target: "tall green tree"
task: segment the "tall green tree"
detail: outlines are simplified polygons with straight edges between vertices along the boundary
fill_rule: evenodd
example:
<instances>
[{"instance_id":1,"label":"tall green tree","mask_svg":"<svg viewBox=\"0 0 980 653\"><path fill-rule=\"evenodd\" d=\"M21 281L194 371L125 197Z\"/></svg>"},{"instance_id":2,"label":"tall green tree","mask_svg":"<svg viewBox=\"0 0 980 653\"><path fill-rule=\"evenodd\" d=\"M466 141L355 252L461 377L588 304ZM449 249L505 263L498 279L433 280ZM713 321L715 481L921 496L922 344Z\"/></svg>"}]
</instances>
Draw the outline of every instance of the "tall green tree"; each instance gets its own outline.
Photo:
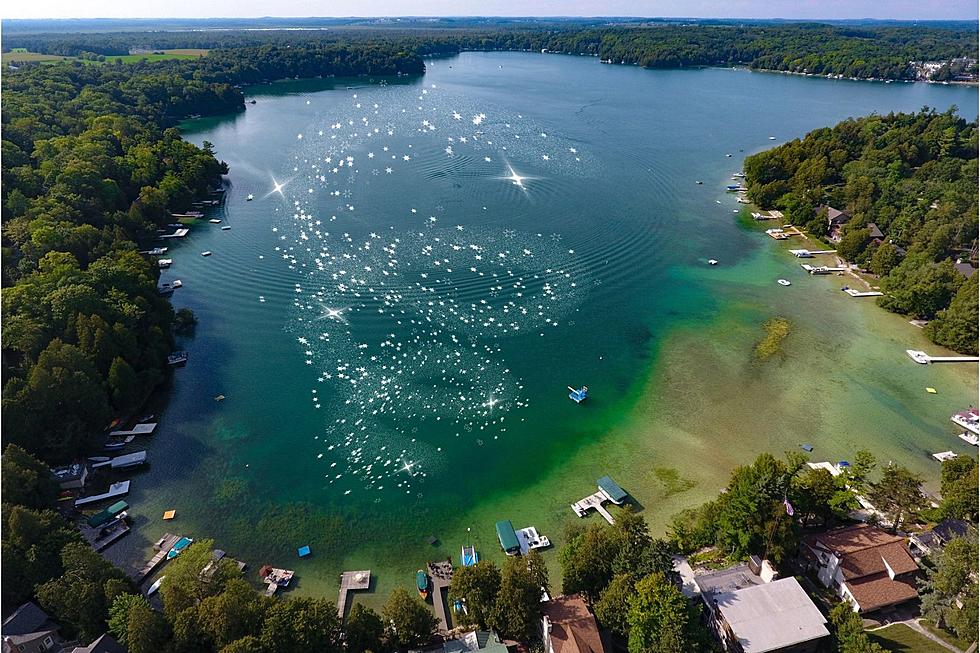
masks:
<instances>
[{"instance_id":1,"label":"tall green tree","mask_svg":"<svg viewBox=\"0 0 980 653\"><path fill-rule=\"evenodd\" d=\"M348 616L344 630L344 643L348 653L381 653L383 644L384 624L381 618L375 611L357 602L352 608Z\"/></svg>"},{"instance_id":2,"label":"tall green tree","mask_svg":"<svg viewBox=\"0 0 980 653\"><path fill-rule=\"evenodd\" d=\"M885 649L875 642L871 641L864 628L862 619L847 602L837 603L831 610L828 619L838 653L885 653Z\"/></svg>"},{"instance_id":3,"label":"tall green tree","mask_svg":"<svg viewBox=\"0 0 980 653\"><path fill-rule=\"evenodd\" d=\"M3 504L18 505L39 509L53 506L59 490L57 482L53 478L49 468L17 444L8 444L0 461L0 474L4 478L0 489Z\"/></svg>"},{"instance_id":4,"label":"tall green tree","mask_svg":"<svg viewBox=\"0 0 980 653\"><path fill-rule=\"evenodd\" d=\"M592 605L598 622L611 632L620 637L626 637L629 633L629 624L628 615L630 598L636 593L635 582L630 574L620 574L615 576L602 592L598 600Z\"/></svg>"},{"instance_id":5,"label":"tall green tree","mask_svg":"<svg viewBox=\"0 0 980 653\"><path fill-rule=\"evenodd\" d=\"M385 636L389 645L398 650L421 646L429 642L437 627L439 621L418 598L414 597L401 587L397 587L392 591L383 607L382 616L385 623Z\"/></svg>"},{"instance_id":6,"label":"tall green tree","mask_svg":"<svg viewBox=\"0 0 980 653\"><path fill-rule=\"evenodd\" d=\"M934 566L927 567L927 576L922 588L922 611L924 615L936 621L939 626L951 628L962 639L976 639L978 630L977 607L978 585L978 555L977 531L974 529L964 537L953 538L934 558Z\"/></svg>"},{"instance_id":7,"label":"tall green tree","mask_svg":"<svg viewBox=\"0 0 980 653\"><path fill-rule=\"evenodd\" d=\"M661 573L654 573L636 583L635 592L630 598L627 619L629 630L629 652L634 653L687 653L704 649L704 636L696 611L670 579Z\"/></svg>"},{"instance_id":8,"label":"tall green tree","mask_svg":"<svg viewBox=\"0 0 980 653\"><path fill-rule=\"evenodd\" d=\"M500 589L491 618L490 626L505 635L523 642L532 642L538 638L539 607L542 595L548 591L548 578L547 569L541 556L534 550L524 556L507 558L502 570Z\"/></svg>"},{"instance_id":9,"label":"tall green tree","mask_svg":"<svg viewBox=\"0 0 980 653\"><path fill-rule=\"evenodd\" d=\"M501 572L494 563L488 560L480 560L476 565L460 567L454 571L449 590L449 597L451 601L464 601L466 608L466 614L456 614L456 619L461 623L474 624L487 629L501 585Z\"/></svg>"},{"instance_id":10,"label":"tall green tree","mask_svg":"<svg viewBox=\"0 0 980 653\"><path fill-rule=\"evenodd\" d=\"M169 637L166 621L163 616L152 609L146 599L140 595L130 594L119 594L112 602L109 613L109 630L116 640L131 653L154 653L163 649Z\"/></svg>"},{"instance_id":11,"label":"tall green tree","mask_svg":"<svg viewBox=\"0 0 980 653\"><path fill-rule=\"evenodd\" d=\"M920 488L922 483L922 478L905 467L898 465L890 465L883 470L881 479L877 482L871 484L868 498L875 507L886 515L893 531L899 530L908 519L915 516L925 505L925 500Z\"/></svg>"},{"instance_id":12,"label":"tall green tree","mask_svg":"<svg viewBox=\"0 0 980 653\"><path fill-rule=\"evenodd\" d=\"M273 602L266 614L259 639L268 653L304 653L308 651L319 651L323 653L339 653L343 650L340 621L337 615L336 605L327 600L302 597Z\"/></svg>"},{"instance_id":13,"label":"tall green tree","mask_svg":"<svg viewBox=\"0 0 980 653\"><path fill-rule=\"evenodd\" d=\"M941 471L941 495L940 512L942 516L948 519L962 519L976 523L980 510L978 503L978 465L976 459L969 456L959 456L942 462Z\"/></svg>"}]
</instances>

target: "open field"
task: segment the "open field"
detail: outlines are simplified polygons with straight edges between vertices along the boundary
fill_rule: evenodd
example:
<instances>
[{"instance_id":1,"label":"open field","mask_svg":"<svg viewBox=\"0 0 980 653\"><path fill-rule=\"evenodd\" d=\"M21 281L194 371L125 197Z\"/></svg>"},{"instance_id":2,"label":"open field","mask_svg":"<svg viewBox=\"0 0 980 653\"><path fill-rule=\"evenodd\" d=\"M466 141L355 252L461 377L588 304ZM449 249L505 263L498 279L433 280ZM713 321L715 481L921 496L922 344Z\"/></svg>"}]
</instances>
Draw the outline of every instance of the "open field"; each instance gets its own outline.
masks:
<instances>
[{"instance_id":1,"label":"open field","mask_svg":"<svg viewBox=\"0 0 980 653\"><path fill-rule=\"evenodd\" d=\"M120 60L124 63L135 63L143 60L152 61L157 61L173 59L194 59L206 55L208 51L204 49L186 48L134 54L114 56L106 56L105 61L113 62ZM51 62L67 60L78 60L84 63L100 64L105 62L75 57L69 57L30 52L23 48L18 48L2 54L3 63L28 62Z\"/></svg>"}]
</instances>

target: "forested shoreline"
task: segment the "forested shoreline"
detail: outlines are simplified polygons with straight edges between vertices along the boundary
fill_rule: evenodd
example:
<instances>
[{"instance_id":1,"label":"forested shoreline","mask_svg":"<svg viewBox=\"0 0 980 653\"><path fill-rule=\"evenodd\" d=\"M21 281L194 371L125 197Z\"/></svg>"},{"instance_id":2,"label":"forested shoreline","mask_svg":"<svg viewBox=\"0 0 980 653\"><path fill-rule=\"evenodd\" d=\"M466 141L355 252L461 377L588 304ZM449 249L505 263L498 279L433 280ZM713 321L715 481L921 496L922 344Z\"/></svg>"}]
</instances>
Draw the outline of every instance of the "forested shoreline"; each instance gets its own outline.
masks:
<instances>
[{"instance_id":1,"label":"forested shoreline","mask_svg":"<svg viewBox=\"0 0 980 653\"><path fill-rule=\"evenodd\" d=\"M19 47L45 54L76 56L91 53L107 57L125 55L134 49L146 50L182 48L224 49L271 45L301 47L308 44L346 44L390 43L418 55L445 55L467 50L549 51L597 57L603 61L653 68L744 65L754 69L893 80L914 80L925 74L911 62L946 62L944 66L925 72L929 78L942 81L964 76L976 77L977 34L975 29L927 27L831 25L816 23L749 25L726 24L694 25L655 23L606 27L583 24L509 24L499 27L475 28L471 26L454 28L402 27L337 27L326 30L282 31L121 32L104 34L12 34L5 39L4 48Z\"/></svg>"},{"instance_id":2,"label":"forested shoreline","mask_svg":"<svg viewBox=\"0 0 980 653\"><path fill-rule=\"evenodd\" d=\"M846 211L839 228L838 255L880 277L884 296L877 302L886 309L918 319L930 320L925 332L933 342L964 353L977 354L978 275L960 270L965 264L976 268L978 219L978 125L956 116L954 108L941 114L927 108L915 114L874 115L844 121L833 127L815 130L804 137L747 158L745 168L749 197L762 208L781 208L787 220L822 238L831 230L827 206Z\"/></svg>"}]
</instances>

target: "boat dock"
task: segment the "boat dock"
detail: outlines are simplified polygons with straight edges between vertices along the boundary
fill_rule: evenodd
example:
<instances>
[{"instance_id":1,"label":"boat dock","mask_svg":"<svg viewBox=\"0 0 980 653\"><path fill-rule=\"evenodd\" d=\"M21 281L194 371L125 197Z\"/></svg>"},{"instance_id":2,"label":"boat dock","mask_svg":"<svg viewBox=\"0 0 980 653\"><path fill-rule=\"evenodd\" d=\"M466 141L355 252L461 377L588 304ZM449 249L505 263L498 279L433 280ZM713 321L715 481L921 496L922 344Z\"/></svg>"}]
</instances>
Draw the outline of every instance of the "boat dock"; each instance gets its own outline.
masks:
<instances>
[{"instance_id":1,"label":"boat dock","mask_svg":"<svg viewBox=\"0 0 980 653\"><path fill-rule=\"evenodd\" d=\"M115 457L107 461L95 463L90 466L94 469L107 466L114 470L117 469L124 469L144 464L147 458L145 450L135 452Z\"/></svg>"},{"instance_id":2,"label":"boat dock","mask_svg":"<svg viewBox=\"0 0 980 653\"><path fill-rule=\"evenodd\" d=\"M264 581L267 585L264 595L269 597L274 596L280 587L287 587L294 576L295 572L291 570L276 568L266 565L259 572Z\"/></svg>"},{"instance_id":3,"label":"boat dock","mask_svg":"<svg viewBox=\"0 0 980 653\"><path fill-rule=\"evenodd\" d=\"M953 423L980 436L980 411L976 408L972 408L956 413L950 418Z\"/></svg>"},{"instance_id":4,"label":"boat dock","mask_svg":"<svg viewBox=\"0 0 980 653\"><path fill-rule=\"evenodd\" d=\"M83 536L93 549L98 552L103 550L128 533L130 528L125 519L125 513L109 522L108 524L93 528L86 525L78 525Z\"/></svg>"},{"instance_id":5,"label":"boat dock","mask_svg":"<svg viewBox=\"0 0 980 653\"><path fill-rule=\"evenodd\" d=\"M580 517L585 517L588 510L594 509L610 524L614 524L614 517L603 507L602 503L609 500L601 490L578 501L571 504L573 511Z\"/></svg>"},{"instance_id":6,"label":"boat dock","mask_svg":"<svg viewBox=\"0 0 980 653\"><path fill-rule=\"evenodd\" d=\"M346 571L342 573L337 606L339 618L342 626L346 620L347 604L349 592L369 589L371 574L371 570L363 570L359 571Z\"/></svg>"},{"instance_id":7,"label":"boat dock","mask_svg":"<svg viewBox=\"0 0 980 653\"><path fill-rule=\"evenodd\" d=\"M858 291L852 288L846 288L842 290L850 296L855 298L864 297L868 297L883 296L883 293L878 291L868 291L864 292Z\"/></svg>"},{"instance_id":8,"label":"boat dock","mask_svg":"<svg viewBox=\"0 0 980 653\"><path fill-rule=\"evenodd\" d=\"M130 480L123 481L111 484L107 492L98 495L94 495L77 499L74 504L76 508L94 503L128 494L130 486Z\"/></svg>"},{"instance_id":9,"label":"boat dock","mask_svg":"<svg viewBox=\"0 0 980 653\"><path fill-rule=\"evenodd\" d=\"M801 268L812 275L826 275L839 272L846 272L848 268L842 267L818 266L812 266L808 264L801 264Z\"/></svg>"},{"instance_id":10,"label":"boat dock","mask_svg":"<svg viewBox=\"0 0 980 653\"><path fill-rule=\"evenodd\" d=\"M550 547L551 543L548 537L538 533L535 527L531 526L514 531L519 541L521 555L525 555L531 550Z\"/></svg>"},{"instance_id":11,"label":"boat dock","mask_svg":"<svg viewBox=\"0 0 980 653\"><path fill-rule=\"evenodd\" d=\"M451 617L447 610L443 596L444 588L448 593L448 588L451 582L453 571L453 566L451 562L444 561L442 562L433 562L427 563L427 572L431 578L433 586L432 597L436 615L439 620L440 630L448 632L451 627L450 623Z\"/></svg>"},{"instance_id":12,"label":"boat dock","mask_svg":"<svg viewBox=\"0 0 980 653\"><path fill-rule=\"evenodd\" d=\"M837 250L819 250L797 249L791 249L788 251L798 258L811 258L817 255L824 255L835 254Z\"/></svg>"},{"instance_id":13,"label":"boat dock","mask_svg":"<svg viewBox=\"0 0 980 653\"><path fill-rule=\"evenodd\" d=\"M919 364L942 363L979 362L980 362L980 357L974 356L928 356L924 351L910 350L906 350L907 355L914 361Z\"/></svg>"},{"instance_id":14,"label":"boat dock","mask_svg":"<svg viewBox=\"0 0 980 653\"><path fill-rule=\"evenodd\" d=\"M158 236L160 239L183 238L189 233L189 229L185 228L181 228L170 234L162 234Z\"/></svg>"},{"instance_id":15,"label":"boat dock","mask_svg":"<svg viewBox=\"0 0 980 653\"><path fill-rule=\"evenodd\" d=\"M784 240L794 236L800 236L805 238L804 233L794 226L790 225L785 225L781 228L775 228L767 229L765 233L775 240Z\"/></svg>"},{"instance_id":16,"label":"boat dock","mask_svg":"<svg viewBox=\"0 0 980 653\"><path fill-rule=\"evenodd\" d=\"M181 536L169 533L166 534L152 546L157 552L142 568L131 575L134 581L139 584L155 571L154 570L164 562L169 551L177 541L181 539Z\"/></svg>"},{"instance_id":17,"label":"boat dock","mask_svg":"<svg viewBox=\"0 0 980 653\"><path fill-rule=\"evenodd\" d=\"M122 437L140 435L147 435L152 434L158 423L152 422L150 423L143 423L135 425L132 429L126 430L114 430L109 433L110 437Z\"/></svg>"}]
</instances>

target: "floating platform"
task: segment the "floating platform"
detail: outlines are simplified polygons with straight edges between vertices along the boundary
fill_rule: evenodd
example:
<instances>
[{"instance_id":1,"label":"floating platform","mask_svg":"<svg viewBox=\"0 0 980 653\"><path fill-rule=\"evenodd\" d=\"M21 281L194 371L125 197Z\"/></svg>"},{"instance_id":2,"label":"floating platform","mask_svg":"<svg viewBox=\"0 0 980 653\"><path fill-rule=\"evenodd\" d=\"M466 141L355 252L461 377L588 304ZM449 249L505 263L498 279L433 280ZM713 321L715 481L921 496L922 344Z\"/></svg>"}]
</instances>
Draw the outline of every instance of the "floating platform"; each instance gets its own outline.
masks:
<instances>
[{"instance_id":1,"label":"floating platform","mask_svg":"<svg viewBox=\"0 0 980 653\"><path fill-rule=\"evenodd\" d=\"M346 571L342 573L337 606L338 608L338 616L343 624L346 618L346 609L349 592L366 590L370 587L371 570L361 570L359 571Z\"/></svg>"},{"instance_id":2,"label":"floating platform","mask_svg":"<svg viewBox=\"0 0 980 653\"><path fill-rule=\"evenodd\" d=\"M870 291L862 292L852 288L846 288L842 289L845 293L852 297L858 298L861 297L870 297L883 296L884 293L877 291Z\"/></svg>"},{"instance_id":3,"label":"floating platform","mask_svg":"<svg viewBox=\"0 0 980 653\"><path fill-rule=\"evenodd\" d=\"M526 554L531 550L550 547L551 543L548 537L538 533L535 527L531 526L520 529L515 531L520 545L520 550L522 555Z\"/></svg>"},{"instance_id":4,"label":"floating platform","mask_svg":"<svg viewBox=\"0 0 980 653\"><path fill-rule=\"evenodd\" d=\"M131 481L127 480L111 484L108 491L102 494L85 497L77 499L74 504L76 508L98 502L126 495L129 491Z\"/></svg>"},{"instance_id":5,"label":"floating platform","mask_svg":"<svg viewBox=\"0 0 980 653\"><path fill-rule=\"evenodd\" d=\"M575 389L570 386L567 386L570 392L568 396L574 401L578 404L588 398L588 387L584 386L579 389Z\"/></svg>"}]
</instances>

